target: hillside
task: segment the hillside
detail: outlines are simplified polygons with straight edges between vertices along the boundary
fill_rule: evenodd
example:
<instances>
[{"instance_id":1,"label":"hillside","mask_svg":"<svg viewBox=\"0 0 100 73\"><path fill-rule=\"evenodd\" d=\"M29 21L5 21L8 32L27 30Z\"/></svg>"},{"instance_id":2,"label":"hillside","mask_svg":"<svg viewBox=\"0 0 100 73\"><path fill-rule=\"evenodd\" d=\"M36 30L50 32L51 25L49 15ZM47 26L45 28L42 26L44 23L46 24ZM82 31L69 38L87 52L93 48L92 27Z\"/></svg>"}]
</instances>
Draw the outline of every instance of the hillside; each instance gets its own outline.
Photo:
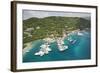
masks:
<instances>
[{"instance_id":1,"label":"hillside","mask_svg":"<svg viewBox=\"0 0 100 73\"><path fill-rule=\"evenodd\" d=\"M76 17L64 17L54 16L50 16L52 17L38 18L32 18L25 20L23 20L23 38L24 36L23 41L25 43L30 42L38 39L42 39L47 37L49 37L47 36L52 37L52 34L55 38L56 37L62 36L63 31L70 31L78 29L83 30L86 28L90 28L90 21L82 18Z\"/></svg>"}]
</instances>

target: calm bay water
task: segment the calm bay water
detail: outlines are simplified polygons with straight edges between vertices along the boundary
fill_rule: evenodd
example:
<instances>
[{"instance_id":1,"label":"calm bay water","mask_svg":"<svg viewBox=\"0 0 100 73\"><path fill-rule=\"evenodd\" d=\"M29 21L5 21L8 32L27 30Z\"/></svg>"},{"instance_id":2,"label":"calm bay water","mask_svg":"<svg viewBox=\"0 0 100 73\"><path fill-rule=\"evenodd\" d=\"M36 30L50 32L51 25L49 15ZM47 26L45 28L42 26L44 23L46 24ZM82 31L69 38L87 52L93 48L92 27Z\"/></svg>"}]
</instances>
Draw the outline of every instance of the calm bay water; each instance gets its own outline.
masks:
<instances>
[{"instance_id":1,"label":"calm bay water","mask_svg":"<svg viewBox=\"0 0 100 73\"><path fill-rule=\"evenodd\" d=\"M75 34L70 35L69 37L65 38L64 42L66 46L67 45L68 45L68 49L65 49L67 50L60 52L62 51L59 51L58 47L56 42L55 42L51 44L50 43L50 48L52 48L52 51L47 54L43 56L39 56L33 55L40 50L40 46L45 42L42 40L38 40L33 42L33 46L31 50L30 51L25 53L23 56L23 60L24 64L26 62L40 62L44 61L42 62L47 61L60 61L67 60L65 61L70 60L81 60L90 59L91 57L91 41L90 32L81 32L84 34L81 36L79 36ZM73 45L70 41L69 43L68 39L70 36L73 40L77 40L76 41Z\"/></svg>"}]
</instances>

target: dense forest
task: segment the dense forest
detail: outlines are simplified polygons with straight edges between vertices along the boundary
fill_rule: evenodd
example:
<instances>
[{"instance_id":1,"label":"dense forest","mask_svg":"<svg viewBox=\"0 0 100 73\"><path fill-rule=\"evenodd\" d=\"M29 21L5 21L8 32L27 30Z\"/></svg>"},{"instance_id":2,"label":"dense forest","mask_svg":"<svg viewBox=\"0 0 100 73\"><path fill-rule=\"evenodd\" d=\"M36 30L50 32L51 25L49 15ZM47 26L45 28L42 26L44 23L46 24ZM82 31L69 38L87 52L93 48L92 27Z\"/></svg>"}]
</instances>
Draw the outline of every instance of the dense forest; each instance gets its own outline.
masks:
<instances>
[{"instance_id":1,"label":"dense forest","mask_svg":"<svg viewBox=\"0 0 100 73\"><path fill-rule=\"evenodd\" d=\"M63 31L70 31L78 29L83 30L86 28L90 28L91 27L90 24L90 20L82 19L84 18L74 17L68 17L54 16L49 16L51 17L39 18L35 18L35 17L27 19L28 20L23 20L23 38L24 36L23 41L25 43L39 39L41 39L45 38L49 36L49 38L51 34L52 36L52 34L56 37L62 36Z\"/></svg>"}]
</instances>

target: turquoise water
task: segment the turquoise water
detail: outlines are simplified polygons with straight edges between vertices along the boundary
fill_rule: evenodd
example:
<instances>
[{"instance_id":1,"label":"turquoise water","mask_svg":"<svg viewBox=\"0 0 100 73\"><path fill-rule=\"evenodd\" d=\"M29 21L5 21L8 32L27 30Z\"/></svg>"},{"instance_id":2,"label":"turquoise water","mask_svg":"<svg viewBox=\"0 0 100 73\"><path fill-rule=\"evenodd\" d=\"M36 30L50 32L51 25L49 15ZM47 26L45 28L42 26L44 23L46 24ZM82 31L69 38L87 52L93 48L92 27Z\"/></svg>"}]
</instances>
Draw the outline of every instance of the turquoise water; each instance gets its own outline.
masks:
<instances>
[{"instance_id":1,"label":"turquoise water","mask_svg":"<svg viewBox=\"0 0 100 73\"><path fill-rule=\"evenodd\" d=\"M47 61L60 61L67 60L65 61L70 60L79 60L90 59L91 57L91 51L90 53L91 49L91 41L90 32L81 32L85 35L79 36L77 34L73 34L66 38L65 39L64 41L65 45L68 45L68 49L66 49L66 50L61 52L61 50L60 52L57 46L56 42L50 44L50 48L52 48L52 51L45 55L41 56L35 56L34 54L40 50L40 46L45 42L42 40L38 40L33 42L33 44L32 49L28 52L26 52L23 56L23 60L24 64L26 62L40 62L44 61L42 62ZM77 41L74 43L74 44L69 41L68 42L68 38L72 38L72 39Z\"/></svg>"}]
</instances>

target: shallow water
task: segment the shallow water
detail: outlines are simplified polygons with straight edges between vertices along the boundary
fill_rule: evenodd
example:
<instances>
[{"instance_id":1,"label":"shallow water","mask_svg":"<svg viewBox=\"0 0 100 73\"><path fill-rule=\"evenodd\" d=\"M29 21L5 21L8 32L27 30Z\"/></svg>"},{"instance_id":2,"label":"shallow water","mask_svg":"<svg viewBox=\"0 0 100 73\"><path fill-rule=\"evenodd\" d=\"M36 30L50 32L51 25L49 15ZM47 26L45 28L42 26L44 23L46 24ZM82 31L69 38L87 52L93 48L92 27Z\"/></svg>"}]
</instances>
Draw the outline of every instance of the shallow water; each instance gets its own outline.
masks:
<instances>
[{"instance_id":1,"label":"shallow water","mask_svg":"<svg viewBox=\"0 0 100 73\"><path fill-rule=\"evenodd\" d=\"M60 52L62 51L59 51L58 47L56 43L57 42L55 42L51 44L50 43L50 47L52 50L53 51L49 52L50 53L42 56L35 56L34 54L40 50L40 46L45 42L42 40L38 40L33 42L33 46L31 50L30 51L25 53L23 56L23 60L24 64L26 62L35 62L50 61L59 61L63 60L61 61L66 60L66 61L69 60L77 60L90 59L91 57L91 51L90 53L91 49L91 41L90 32L81 32L85 35L79 36L75 34L73 34L66 38L65 39L64 41L65 45L68 45L68 49L65 49L67 50ZM75 40L77 41L73 44L69 41L68 40L69 37L73 39L74 40Z\"/></svg>"}]
</instances>

